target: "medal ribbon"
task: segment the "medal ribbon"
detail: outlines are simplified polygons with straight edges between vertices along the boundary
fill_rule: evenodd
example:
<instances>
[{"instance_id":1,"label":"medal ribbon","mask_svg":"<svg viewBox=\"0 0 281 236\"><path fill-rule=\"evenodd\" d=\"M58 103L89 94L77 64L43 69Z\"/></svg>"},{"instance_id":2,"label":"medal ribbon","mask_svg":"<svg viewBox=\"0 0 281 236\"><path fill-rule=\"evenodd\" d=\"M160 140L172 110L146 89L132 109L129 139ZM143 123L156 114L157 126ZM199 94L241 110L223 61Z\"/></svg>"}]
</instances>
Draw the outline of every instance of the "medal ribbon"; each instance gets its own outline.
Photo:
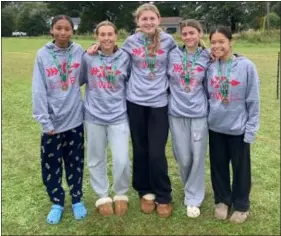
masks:
<instances>
[{"instance_id":1,"label":"medal ribbon","mask_svg":"<svg viewBox=\"0 0 281 236\"><path fill-rule=\"evenodd\" d=\"M197 60L197 56L198 57L200 52L198 48L197 48L192 58L192 65L190 70L188 70L187 55L187 50L184 51L184 58L183 62L184 72L184 79L187 86L190 84L190 76L194 68L196 60Z\"/></svg>"},{"instance_id":2,"label":"medal ribbon","mask_svg":"<svg viewBox=\"0 0 281 236\"><path fill-rule=\"evenodd\" d=\"M148 44L146 40L146 38L144 38L144 43L145 51L146 61L148 65L149 69L153 74L154 72L156 61L156 55L154 55L151 57L150 57L148 49Z\"/></svg>"},{"instance_id":3,"label":"medal ribbon","mask_svg":"<svg viewBox=\"0 0 281 236\"><path fill-rule=\"evenodd\" d=\"M222 95L224 99L227 99L228 94L229 90L229 82L231 67L232 62L232 58L228 60L227 64L226 77L225 81L222 80L222 72L221 63L219 60L218 69L218 73L220 84L220 90Z\"/></svg>"},{"instance_id":4,"label":"medal ribbon","mask_svg":"<svg viewBox=\"0 0 281 236\"><path fill-rule=\"evenodd\" d=\"M112 67L112 69L109 75L107 68L106 70L106 66L101 54L99 53L98 53L100 61L101 61L102 65L106 75L106 79L112 84L114 84L115 80L115 74L117 70L117 68L119 61L120 56L119 55L116 59L115 57L115 62Z\"/></svg>"},{"instance_id":5,"label":"medal ribbon","mask_svg":"<svg viewBox=\"0 0 281 236\"><path fill-rule=\"evenodd\" d=\"M53 50L54 49L50 49L50 53L52 56L56 66L60 73L61 78L63 82L66 82L67 76L68 78L68 73L71 66L72 56L72 54L69 48L68 52L68 56L67 63L66 73L63 73L63 71L59 62L56 55L55 54Z\"/></svg>"}]
</instances>

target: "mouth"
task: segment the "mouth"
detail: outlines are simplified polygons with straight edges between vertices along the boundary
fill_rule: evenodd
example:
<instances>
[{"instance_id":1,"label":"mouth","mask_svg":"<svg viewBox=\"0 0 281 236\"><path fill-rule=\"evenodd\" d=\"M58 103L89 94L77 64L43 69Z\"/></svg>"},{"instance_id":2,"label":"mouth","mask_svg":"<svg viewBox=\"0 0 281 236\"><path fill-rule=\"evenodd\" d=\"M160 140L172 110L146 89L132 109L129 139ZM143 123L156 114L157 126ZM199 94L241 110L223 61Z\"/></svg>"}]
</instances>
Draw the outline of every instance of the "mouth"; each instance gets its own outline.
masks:
<instances>
[{"instance_id":1,"label":"mouth","mask_svg":"<svg viewBox=\"0 0 281 236\"><path fill-rule=\"evenodd\" d=\"M194 40L188 40L184 42L187 44L194 44L195 43Z\"/></svg>"},{"instance_id":2,"label":"mouth","mask_svg":"<svg viewBox=\"0 0 281 236\"><path fill-rule=\"evenodd\" d=\"M144 28L149 31L154 29L154 27L152 26L145 26Z\"/></svg>"},{"instance_id":3,"label":"mouth","mask_svg":"<svg viewBox=\"0 0 281 236\"><path fill-rule=\"evenodd\" d=\"M223 53L223 50L221 49L213 49L212 52L218 54Z\"/></svg>"},{"instance_id":4,"label":"mouth","mask_svg":"<svg viewBox=\"0 0 281 236\"><path fill-rule=\"evenodd\" d=\"M108 46L112 46L112 42L105 42L107 43L102 43L102 45L108 47Z\"/></svg>"}]
</instances>

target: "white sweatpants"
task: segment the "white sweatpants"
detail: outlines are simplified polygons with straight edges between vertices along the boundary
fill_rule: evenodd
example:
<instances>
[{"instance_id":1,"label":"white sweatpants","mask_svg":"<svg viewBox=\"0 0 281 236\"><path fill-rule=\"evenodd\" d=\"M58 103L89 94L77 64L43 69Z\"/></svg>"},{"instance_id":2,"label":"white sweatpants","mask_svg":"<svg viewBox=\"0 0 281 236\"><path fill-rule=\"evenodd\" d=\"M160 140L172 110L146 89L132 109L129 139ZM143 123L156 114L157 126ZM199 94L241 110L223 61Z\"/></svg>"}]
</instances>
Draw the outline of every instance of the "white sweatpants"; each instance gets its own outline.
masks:
<instances>
[{"instance_id":1,"label":"white sweatpants","mask_svg":"<svg viewBox=\"0 0 281 236\"><path fill-rule=\"evenodd\" d=\"M106 150L109 142L112 154L113 168L112 170L114 182L113 185L113 192L117 195L123 195L129 190L130 176L129 144L129 127L127 122L115 125L102 125L86 122L87 140L87 150L88 166L90 174L90 178L91 184L94 190L99 196L100 198L104 197L108 197L109 193L109 182L107 174L107 155Z\"/></svg>"},{"instance_id":2,"label":"white sweatpants","mask_svg":"<svg viewBox=\"0 0 281 236\"><path fill-rule=\"evenodd\" d=\"M182 181L184 185L185 196L184 205L195 206L200 207L200 206L204 199L205 191L205 158L206 154L208 133L207 118L180 118L169 116L169 121L172 138L173 152L179 168Z\"/></svg>"}]
</instances>

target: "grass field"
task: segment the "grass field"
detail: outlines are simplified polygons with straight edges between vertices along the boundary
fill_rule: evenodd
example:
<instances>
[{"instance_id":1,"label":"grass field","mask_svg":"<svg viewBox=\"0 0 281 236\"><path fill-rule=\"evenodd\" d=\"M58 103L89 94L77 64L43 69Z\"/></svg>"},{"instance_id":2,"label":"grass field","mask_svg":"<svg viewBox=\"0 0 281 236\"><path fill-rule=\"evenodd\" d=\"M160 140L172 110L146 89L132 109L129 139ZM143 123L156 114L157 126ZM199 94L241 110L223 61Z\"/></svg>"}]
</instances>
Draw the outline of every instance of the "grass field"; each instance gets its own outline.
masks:
<instances>
[{"instance_id":1,"label":"grass field","mask_svg":"<svg viewBox=\"0 0 281 236\"><path fill-rule=\"evenodd\" d=\"M191 219L186 216L186 210L183 204L183 188L173 156L170 139L166 150L169 166L169 174L172 180L174 213L169 219L160 219L156 213L149 215L145 215L140 212L139 202L135 192L131 187L129 193L130 201L128 214L123 217L116 217L102 218L94 208L94 203L97 198L90 185L88 171L86 165L84 173L84 198L89 214L85 220L76 223L72 215L70 197L66 197L65 211L61 223L55 227L44 223L50 207L50 203L44 188L41 178L39 149L40 135L40 126L32 119L31 85L33 68L36 51L45 44L46 39L3 39L2 40L2 234L33 235L62 235L79 234L83 235L94 234L101 235L118 234L122 235L145 234L172 235L197 235L201 234L208 235L267 235L280 234L280 102L276 98L276 86L277 54L279 50L279 43L268 45L254 45L238 44L234 46L234 51L248 56L257 66L260 77L261 105L261 117L260 128L256 141L252 146L252 177L253 181L251 195L251 214L249 220L242 225L232 225L228 221L220 222L214 219L213 214L214 205L210 180L209 161L206 157L206 197L201 209L201 216L196 219ZM90 45L91 41L77 40L84 48ZM64 186L68 189L64 181Z\"/></svg>"}]
</instances>

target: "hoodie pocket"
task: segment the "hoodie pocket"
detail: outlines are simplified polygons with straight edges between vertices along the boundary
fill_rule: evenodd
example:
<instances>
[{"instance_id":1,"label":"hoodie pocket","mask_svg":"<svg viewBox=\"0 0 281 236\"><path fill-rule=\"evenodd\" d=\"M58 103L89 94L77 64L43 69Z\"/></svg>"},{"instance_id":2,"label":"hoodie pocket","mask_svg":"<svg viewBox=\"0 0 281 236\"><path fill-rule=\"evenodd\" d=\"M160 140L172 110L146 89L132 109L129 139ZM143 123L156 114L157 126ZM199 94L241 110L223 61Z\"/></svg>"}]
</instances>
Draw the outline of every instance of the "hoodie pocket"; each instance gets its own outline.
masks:
<instances>
[{"instance_id":1,"label":"hoodie pocket","mask_svg":"<svg viewBox=\"0 0 281 236\"><path fill-rule=\"evenodd\" d=\"M49 112L51 116L51 118L57 121L60 120L64 119L65 117L69 112L69 108L71 108L71 106L67 105L67 96L62 96L64 97L50 97L48 98L49 106Z\"/></svg>"},{"instance_id":2,"label":"hoodie pocket","mask_svg":"<svg viewBox=\"0 0 281 236\"><path fill-rule=\"evenodd\" d=\"M126 102L125 97L111 96L95 96L94 93L90 92L88 95L88 101L90 106L96 114L98 114L102 116L111 117L122 112L122 110L126 111Z\"/></svg>"},{"instance_id":3,"label":"hoodie pocket","mask_svg":"<svg viewBox=\"0 0 281 236\"><path fill-rule=\"evenodd\" d=\"M243 121L245 120L246 116L245 106L241 103L236 103L234 107L229 108L223 105L220 105L216 107L210 107L210 110L208 118L208 122L209 126L217 130L228 133L235 132L239 133L243 131Z\"/></svg>"}]
</instances>

